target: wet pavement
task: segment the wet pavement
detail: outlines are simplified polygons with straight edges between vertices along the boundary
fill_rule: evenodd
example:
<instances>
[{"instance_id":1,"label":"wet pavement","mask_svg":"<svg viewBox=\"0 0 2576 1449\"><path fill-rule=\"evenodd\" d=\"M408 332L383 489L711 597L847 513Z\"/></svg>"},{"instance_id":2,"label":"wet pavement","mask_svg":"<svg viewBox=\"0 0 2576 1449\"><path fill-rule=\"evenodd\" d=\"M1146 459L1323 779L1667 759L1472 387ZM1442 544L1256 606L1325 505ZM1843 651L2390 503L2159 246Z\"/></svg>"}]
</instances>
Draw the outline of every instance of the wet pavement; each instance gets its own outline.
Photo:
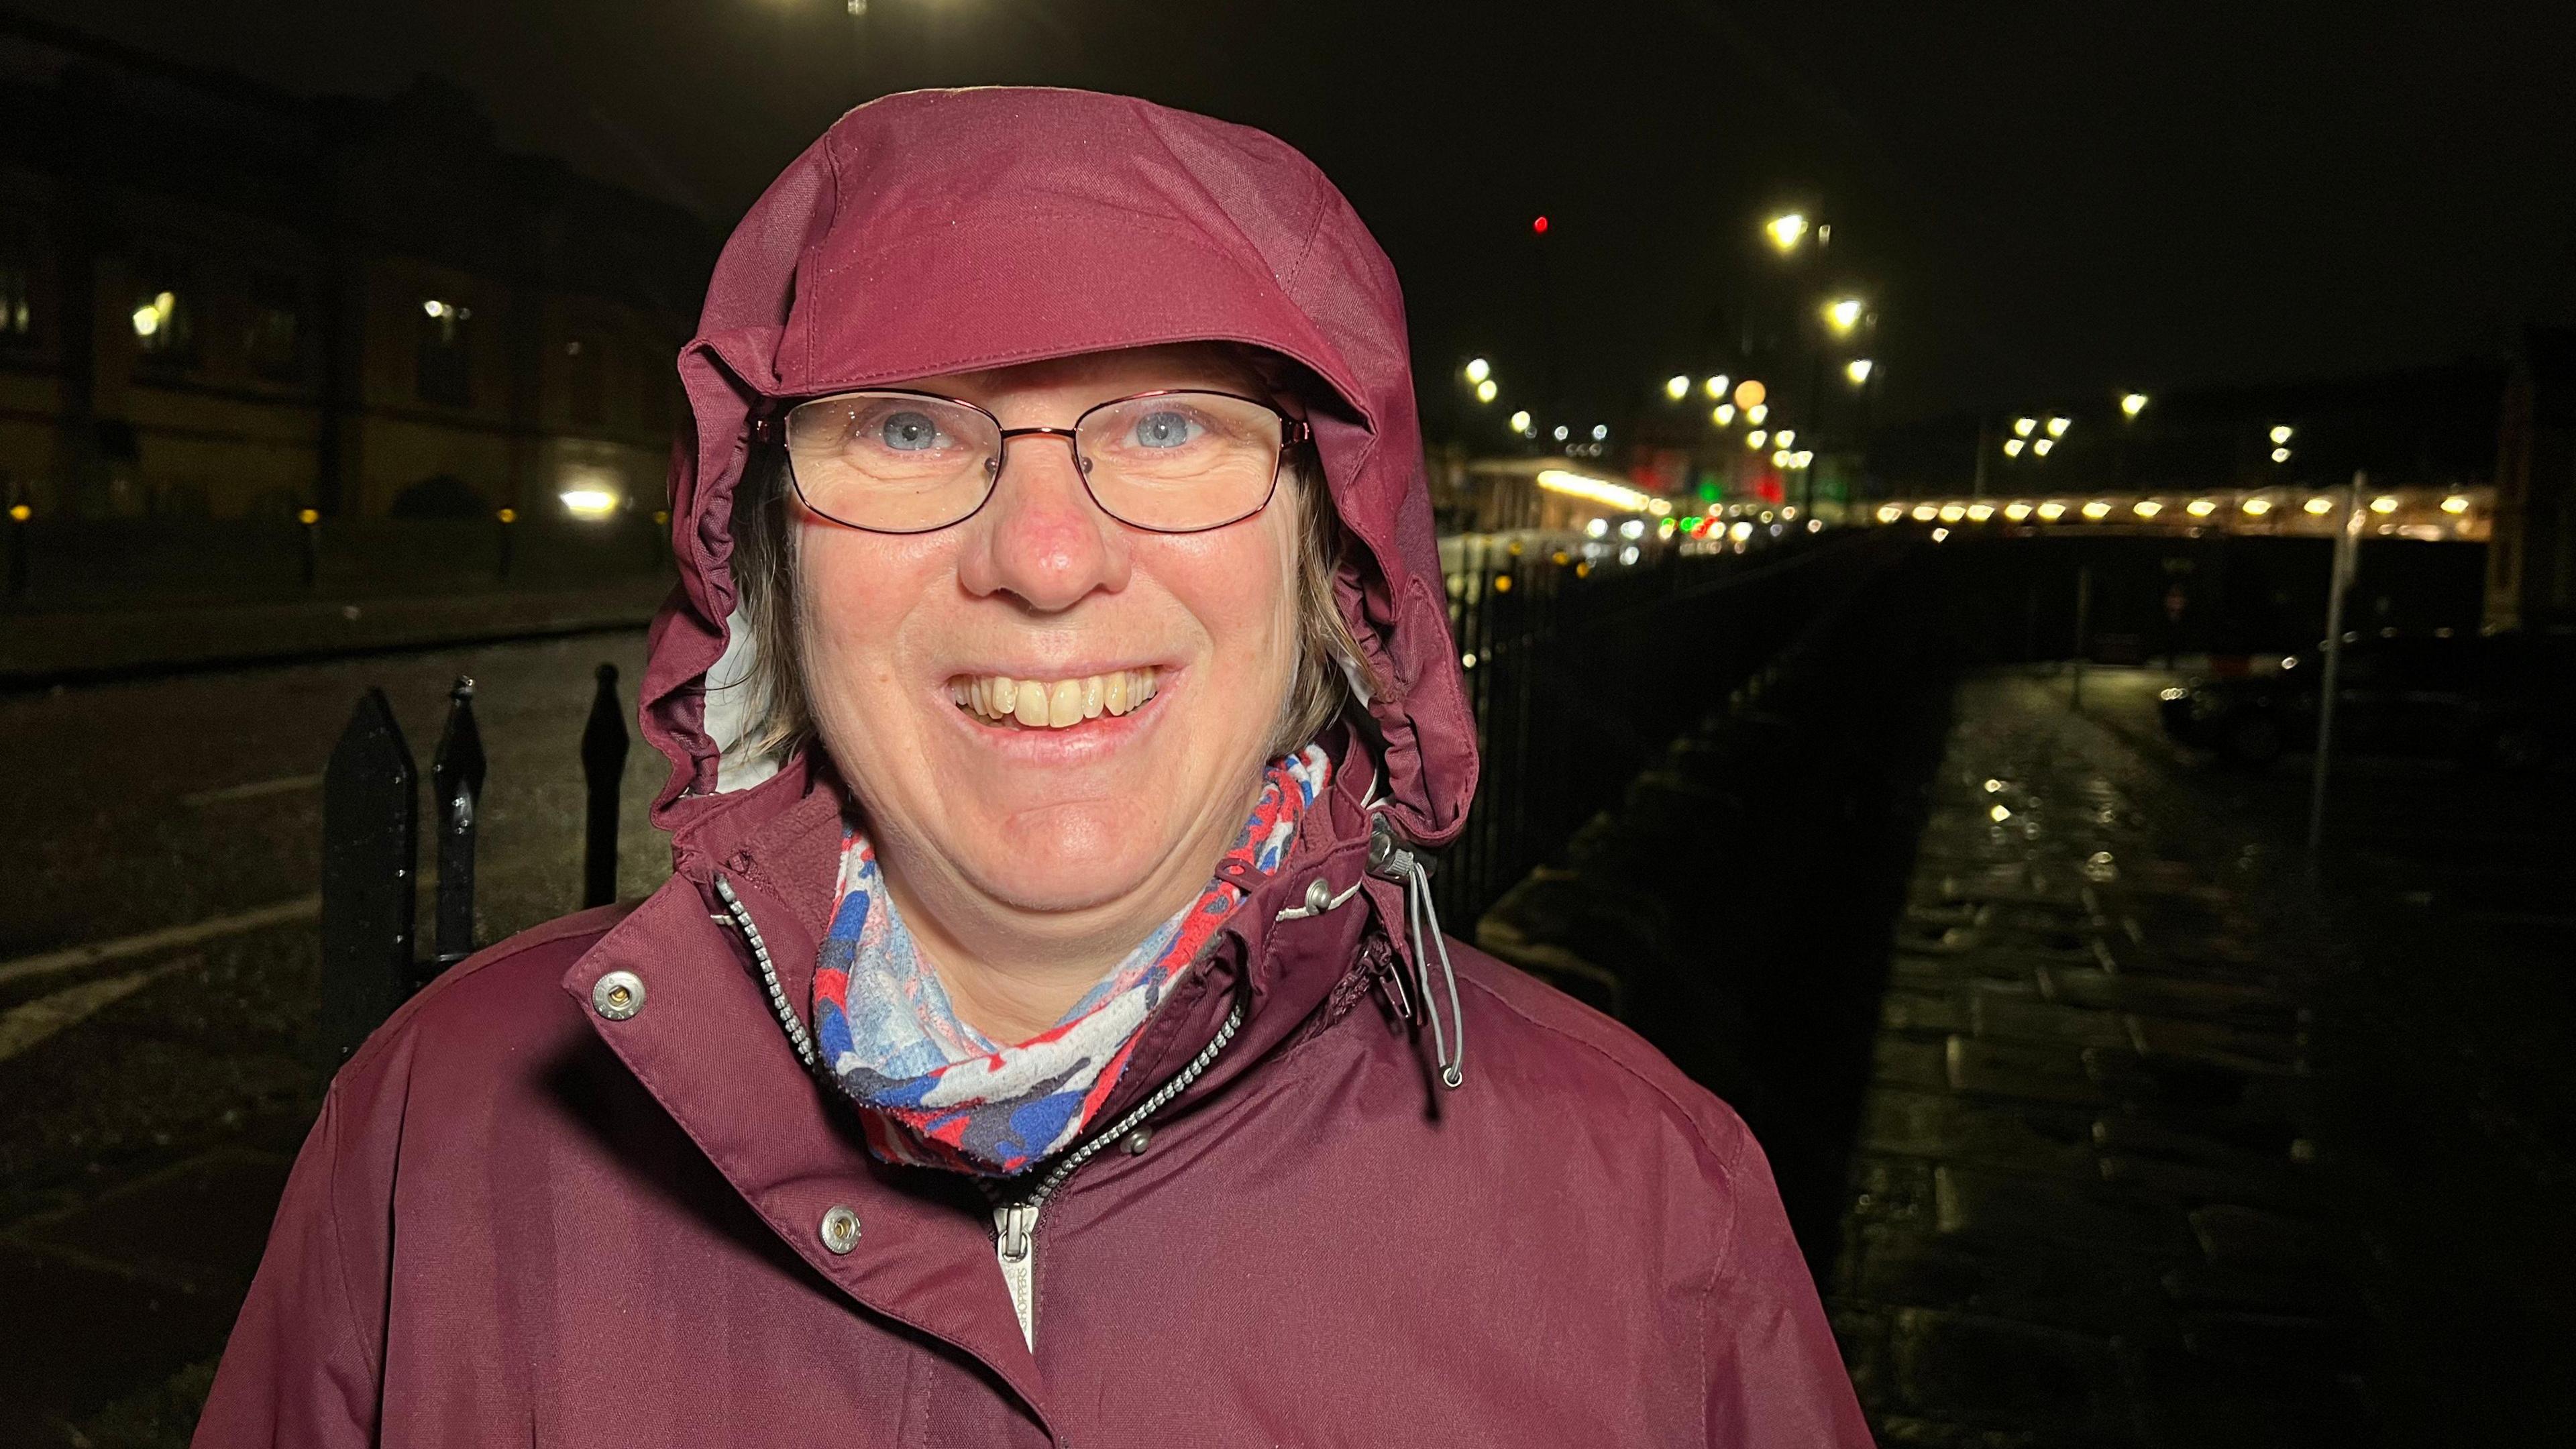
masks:
<instances>
[{"instance_id":1,"label":"wet pavement","mask_svg":"<svg viewBox=\"0 0 2576 1449\"><path fill-rule=\"evenodd\" d=\"M70 689L0 698L0 731L30 764L0 849L0 1111L0 1444L179 1443L262 1247L283 1175L317 1108L332 1065L315 1036L320 970L311 899L319 884L320 770L359 692L384 686L425 777L456 675L473 675L489 771L480 820L478 938L491 941L577 907L584 803L577 749L599 661L618 664L629 709L643 650L640 630ZM669 849L644 816L663 775L661 757L638 740L631 751L621 799L620 894L644 895L667 874Z\"/></svg>"},{"instance_id":2,"label":"wet pavement","mask_svg":"<svg viewBox=\"0 0 2576 1449\"><path fill-rule=\"evenodd\" d=\"M2059 678L1994 674L1963 684L1897 934L1829 1300L1866 1404L1887 1443L2158 1446L2542 1443L2567 1420L2552 1360L2569 1340L2568 1236L2550 1223L2564 1190L2545 1151L2561 1086L2487 1081L2462 1062L2566 1043L2565 973L2536 997L2509 951L2449 918L2427 924L2421 879L2475 877L2438 829L2375 859L2364 842L2395 820L2495 820L2476 800L2504 789L2405 762L2357 762L2327 871L2315 877L2295 847L2306 804L2303 772L2232 776L2165 743L2153 726L2154 691L2170 677L2127 670L2090 679L2080 715ZM2390 901L2453 948L2428 960L2378 914ZM2455 1098L2482 1094L2507 1127L2485 1148ZM2568 898L2538 894L2515 917L2545 920ZM2528 859L2554 834L2537 814Z\"/></svg>"}]
</instances>

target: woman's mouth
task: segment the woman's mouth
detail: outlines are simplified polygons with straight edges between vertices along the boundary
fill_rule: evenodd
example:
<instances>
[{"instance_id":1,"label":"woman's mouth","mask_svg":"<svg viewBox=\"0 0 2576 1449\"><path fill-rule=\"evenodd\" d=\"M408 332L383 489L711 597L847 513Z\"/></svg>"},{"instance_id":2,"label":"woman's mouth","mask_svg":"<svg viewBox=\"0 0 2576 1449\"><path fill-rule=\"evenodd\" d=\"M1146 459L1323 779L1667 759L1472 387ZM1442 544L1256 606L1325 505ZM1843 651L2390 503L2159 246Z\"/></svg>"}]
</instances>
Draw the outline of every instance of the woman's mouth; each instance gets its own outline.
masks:
<instances>
[{"instance_id":1,"label":"woman's mouth","mask_svg":"<svg viewBox=\"0 0 2576 1449\"><path fill-rule=\"evenodd\" d=\"M950 694L957 707L995 725L1037 729L1065 729L1102 716L1123 716L1141 707L1156 694L1159 672L1154 666L1044 682L996 675L963 676L950 681Z\"/></svg>"}]
</instances>

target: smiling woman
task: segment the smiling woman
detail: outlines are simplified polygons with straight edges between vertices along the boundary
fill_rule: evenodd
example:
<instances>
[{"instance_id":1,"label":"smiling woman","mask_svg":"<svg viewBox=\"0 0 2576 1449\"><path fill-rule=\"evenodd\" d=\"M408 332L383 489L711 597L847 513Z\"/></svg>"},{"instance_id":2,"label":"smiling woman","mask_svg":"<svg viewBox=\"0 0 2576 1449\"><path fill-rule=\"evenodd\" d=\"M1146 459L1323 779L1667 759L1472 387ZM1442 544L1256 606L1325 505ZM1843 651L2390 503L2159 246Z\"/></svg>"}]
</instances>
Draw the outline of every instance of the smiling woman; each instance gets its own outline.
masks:
<instances>
[{"instance_id":1,"label":"smiling woman","mask_svg":"<svg viewBox=\"0 0 2576 1449\"><path fill-rule=\"evenodd\" d=\"M1476 733L1447 616L1394 273L1342 196L1301 155L1263 134L1113 96L996 89L900 95L853 110L771 187L728 243L681 371L695 424L672 469L678 590L653 629L642 725L673 766L654 816L673 836L675 875L649 899L529 931L441 975L350 1059L303 1154L199 1430L199 1444L1025 1445L1078 1443L1861 1446L1868 1437L1761 1153L1736 1115L1623 1028L1439 932L1424 874L1476 795Z\"/></svg>"}]
</instances>

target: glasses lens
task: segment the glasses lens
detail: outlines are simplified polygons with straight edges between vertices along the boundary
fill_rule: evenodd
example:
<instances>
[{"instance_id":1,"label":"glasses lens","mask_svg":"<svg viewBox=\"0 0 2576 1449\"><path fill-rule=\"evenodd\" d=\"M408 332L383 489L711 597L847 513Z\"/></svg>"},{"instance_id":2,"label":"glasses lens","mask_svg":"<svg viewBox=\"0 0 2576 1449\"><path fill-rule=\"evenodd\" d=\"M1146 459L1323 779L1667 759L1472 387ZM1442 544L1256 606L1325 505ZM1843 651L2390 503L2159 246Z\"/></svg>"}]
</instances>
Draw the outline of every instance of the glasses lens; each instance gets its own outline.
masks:
<instances>
[{"instance_id":1,"label":"glasses lens","mask_svg":"<svg viewBox=\"0 0 2576 1449\"><path fill-rule=\"evenodd\" d=\"M1261 404L1215 393L1171 392L1110 403L1084 415L1076 430L1076 448L1084 461L1092 493L1104 511L1130 525L1159 531L1191 531L1221 526L1258 512L1268 499L1278 468L1283 439L1281 415Z\"/></svg>"},{"instance_id":2,"label":"glasses lens","mask_svg":"<svg viewBox=\"0 0 2576 1449\"><path fill-rule=\"evenodd\" d=\"M1002 443L990 416L950 401L900 393L852 393L809 401L788 412L785 431L786 449L796 487L808 506L838 522L884 532L920 532L950 525L976 511L991 487Z\"/></svg>"}]
</instances>

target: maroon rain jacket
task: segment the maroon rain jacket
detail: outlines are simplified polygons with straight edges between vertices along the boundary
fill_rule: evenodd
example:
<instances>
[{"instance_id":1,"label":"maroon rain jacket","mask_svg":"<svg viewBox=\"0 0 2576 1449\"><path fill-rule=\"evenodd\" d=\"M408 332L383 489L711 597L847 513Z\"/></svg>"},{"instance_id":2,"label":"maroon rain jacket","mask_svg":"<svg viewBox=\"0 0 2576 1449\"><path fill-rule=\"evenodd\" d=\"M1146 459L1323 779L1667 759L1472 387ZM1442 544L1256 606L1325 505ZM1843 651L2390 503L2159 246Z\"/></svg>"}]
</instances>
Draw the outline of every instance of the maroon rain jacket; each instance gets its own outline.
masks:
<instances>
[{"instance_id":1,"label":"maroon rain jacket","mask_svg":"<svg viewBox=\"0 0 2576 1449\"><path fill-rule=\"evenodd\" d=\"M642 725L675 766L655 816L673 835L677 874L641 905L589 911L519 935L452 970L397 1013L340 1072L296 1167L195 1439L199 1446L712 1446L1573 1445L1862 1446L1868 1435L1762 1155L1735 1114L1627 1030L1510 968L1453 942L1467 1053L1460 1089L1436 1083L1398 884L1368 872L1372 817L1426 847L1455 835L1476 781L1475 736L1446 622L1394 273L1350 206L1304 157L1266 134L1125 99L1045 89L897 95L849 113L774 184L731 237L682 368L695 422L672 471L681 587L653 629ZM1234 339L1303 368L1333 499L1361 551L1340 598L1383 686L1281 870L1256 888L1152 1020L1099 1122L1115 1124L1199 1059L1239 1004L1242 1025L1186 1087L1064 1179L1036 1217L1029 1338L1004 1283L992 1204L970 1179L873 1161L846 1099L800 1066L717 883L729 885L800 1013L829 904L844 795L825 763L801 756L757 783L727 762L704 682L729 640L728 512L754 403L1084 351L1185 339ZM622 970L643 984L616 1006L594 984Z\"/></svg>"}]
</instances>

